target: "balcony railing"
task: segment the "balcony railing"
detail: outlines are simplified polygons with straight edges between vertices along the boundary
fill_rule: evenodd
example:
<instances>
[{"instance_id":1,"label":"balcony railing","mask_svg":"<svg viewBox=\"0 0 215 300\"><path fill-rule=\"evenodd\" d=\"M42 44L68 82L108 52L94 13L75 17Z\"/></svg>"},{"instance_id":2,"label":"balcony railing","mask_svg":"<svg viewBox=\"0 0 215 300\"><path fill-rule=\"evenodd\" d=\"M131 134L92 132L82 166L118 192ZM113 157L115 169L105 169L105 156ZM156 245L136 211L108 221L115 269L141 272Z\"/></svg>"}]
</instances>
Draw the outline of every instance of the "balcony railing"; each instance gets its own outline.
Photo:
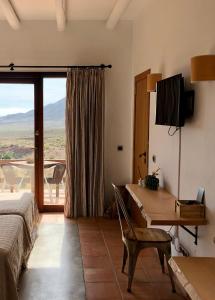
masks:
<instances>
[{"instance_id":1,"label":"balcony railing","mask_svg":"<svg viewBox=\"0 0 215 300\"><path fill-rule=\"evenodd\" d=\"M20 193L27 192L34 192L34 162L21 159L0 159L0 200L15 199L19 197ZM58 204L64 204L65 194L65 160L59 159L44 160L44 204Z\"/></svg>"}]
</instances>

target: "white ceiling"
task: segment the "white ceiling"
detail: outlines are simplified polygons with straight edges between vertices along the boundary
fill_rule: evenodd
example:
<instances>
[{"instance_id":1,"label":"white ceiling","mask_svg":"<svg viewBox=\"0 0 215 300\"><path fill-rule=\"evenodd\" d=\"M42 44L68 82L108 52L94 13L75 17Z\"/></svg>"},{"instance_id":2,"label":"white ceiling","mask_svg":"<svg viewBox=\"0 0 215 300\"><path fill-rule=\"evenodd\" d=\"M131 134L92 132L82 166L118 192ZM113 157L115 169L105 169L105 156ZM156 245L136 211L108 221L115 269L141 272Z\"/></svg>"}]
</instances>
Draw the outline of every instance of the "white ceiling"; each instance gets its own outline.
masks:
<instances>
[{"instance_id":1,"label":"white ceiling","mask_svg":"<svg viewBox=\"0 0 215 300\"><path fill-rule=\"evenodd\" d=\"M68 20L107 20L117 0L66 0L66 12ZM10 0L20 20L56 20L55 0ZM122 19L133 20L143 8L145 3L145 2L149 0L132 0L128 7L121 18ZM5 20L5 17L2 11L0 9L0 20Z\"/></svg>"}]
</instances>

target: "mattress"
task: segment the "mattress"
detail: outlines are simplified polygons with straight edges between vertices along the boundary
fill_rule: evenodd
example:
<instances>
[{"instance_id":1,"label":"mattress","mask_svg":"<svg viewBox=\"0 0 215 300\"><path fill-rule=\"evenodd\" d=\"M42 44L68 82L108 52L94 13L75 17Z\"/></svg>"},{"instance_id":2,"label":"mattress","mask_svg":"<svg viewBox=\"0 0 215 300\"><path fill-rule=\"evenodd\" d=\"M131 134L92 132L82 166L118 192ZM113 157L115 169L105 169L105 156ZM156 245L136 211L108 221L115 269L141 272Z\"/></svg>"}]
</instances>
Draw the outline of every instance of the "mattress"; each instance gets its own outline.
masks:
<instances>
[{"instance_id":1,"label":"mattress","mask_svg":"<svg viewBox=\"0 0 215 300\"><path fill-rule=\"evenodd\" d=\"M23 193L19 200L4 200L0 201L0 215L18 215L22 217L26 226L28 235L32 245L33 246L36 236L37 229L37 225L39 220L39 215L37 206L33 193Z\"/></svg>"},{"instance_id":2,"label":"mattress","mask_svg":"<svg viewBox=\"0 0 215 300\"><path fill-rule=\"evenodd\" d=\"M18 281L22 266L29 254L31 250L31 242L29 238L29 234L23 218L18 215L0 215L0 300L17 300L18 298L17 287Z\"/></svg>"}]
</instances>

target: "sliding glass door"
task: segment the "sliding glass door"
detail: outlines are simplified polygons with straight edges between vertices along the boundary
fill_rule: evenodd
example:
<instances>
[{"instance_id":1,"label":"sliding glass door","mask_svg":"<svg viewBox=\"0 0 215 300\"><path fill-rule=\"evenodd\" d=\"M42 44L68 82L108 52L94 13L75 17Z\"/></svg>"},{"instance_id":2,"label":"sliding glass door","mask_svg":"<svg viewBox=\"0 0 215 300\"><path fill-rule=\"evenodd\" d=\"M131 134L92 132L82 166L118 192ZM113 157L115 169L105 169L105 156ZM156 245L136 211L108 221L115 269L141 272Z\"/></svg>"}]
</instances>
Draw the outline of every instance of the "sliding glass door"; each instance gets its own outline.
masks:
<instances>
[{"instance_id":1,"label":"sliding glass door","mask_svg":"<svg viewBox=\"0 0 215 300\"><path fill-rule=\"evenodd\" d=\"M44 139L44 163L43 161L44 169L44 205L51 205L58 206L64 204L65 194L65 176L66 172L65 159L65 109L66 87L66 78L49 78L43 78L43 117Z\"/></svg>"},{"instance_id":2,"label":"sliding glass door","mask_svg":"<svg viewBox=\"0 0 215 300\"><path fill-rule=\"evenodd\" d=\"M63 211L65 192L65 176L66 172L65 165L65 106L66 84L65 73L0 73L0 200L13 199L19 199L24 192L34 192L40 211Z\"/></svg>"},{"instance_id":3,"label":"sliding glass door","mask_svg":"<svg viewBox=\"0 0 215 300\"><path fill-rule=\"evenodd\" d=\"M35 131L35 111L34 107L35 99L35 87L34 83L28 83L24 82L16 83L0 83L0 200L19 199L25 191L35 193Z\"/></svg>"}]
</instances>

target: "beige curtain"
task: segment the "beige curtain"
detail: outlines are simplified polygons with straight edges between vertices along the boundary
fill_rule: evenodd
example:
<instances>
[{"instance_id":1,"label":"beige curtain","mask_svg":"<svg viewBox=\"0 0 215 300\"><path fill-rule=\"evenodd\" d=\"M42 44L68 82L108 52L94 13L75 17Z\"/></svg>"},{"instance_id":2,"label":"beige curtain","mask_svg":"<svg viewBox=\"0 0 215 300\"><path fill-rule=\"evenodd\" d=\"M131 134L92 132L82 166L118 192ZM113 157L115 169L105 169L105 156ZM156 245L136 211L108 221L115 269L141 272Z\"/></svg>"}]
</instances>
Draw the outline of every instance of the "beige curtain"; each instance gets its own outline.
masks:
<instances>
[{"instance_id":1,"label":"beige curtain","mask_svg":"<svg viewBox=\"0 0 215 300\"><path fill-rule=\"evenodd\" d=\"M103 215L104 192L104 70L95 68L83 69L69 69L67 77L67 91L66 114L66 165L67 169L65 211L66 217L93 216L99 216Z\"/></svg>"}]
</instances>

